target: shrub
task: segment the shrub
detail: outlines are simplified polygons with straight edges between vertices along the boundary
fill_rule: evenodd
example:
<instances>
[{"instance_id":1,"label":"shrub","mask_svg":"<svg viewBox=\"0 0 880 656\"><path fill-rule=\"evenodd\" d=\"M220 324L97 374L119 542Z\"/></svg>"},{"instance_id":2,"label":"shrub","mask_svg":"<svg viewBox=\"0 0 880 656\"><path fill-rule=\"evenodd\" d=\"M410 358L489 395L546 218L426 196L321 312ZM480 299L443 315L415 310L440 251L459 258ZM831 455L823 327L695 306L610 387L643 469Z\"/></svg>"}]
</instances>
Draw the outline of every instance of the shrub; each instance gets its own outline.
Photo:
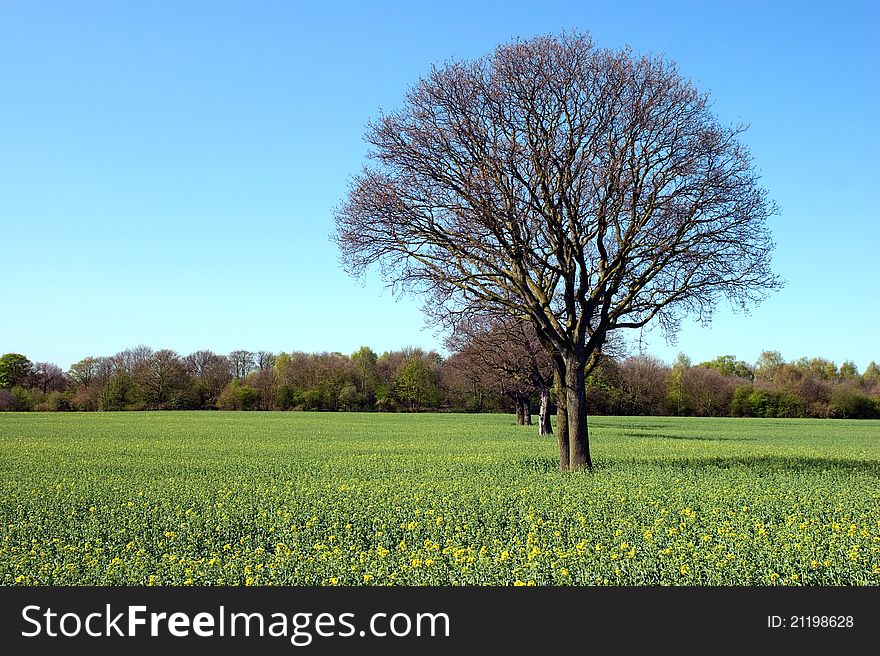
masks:
<instances>
[{"instance_id":1,"label":"shrub","mask_svg":"<svg viewBox=\"0 0 880 656\"><path fill-rule=\"evenodd\" d=\"M839 385L832 391L830 407L831 416L841 418L867 419L880 417L880 408L877 407L877 403L854 387L849 385Z\"/></svg>"}]
</instances>

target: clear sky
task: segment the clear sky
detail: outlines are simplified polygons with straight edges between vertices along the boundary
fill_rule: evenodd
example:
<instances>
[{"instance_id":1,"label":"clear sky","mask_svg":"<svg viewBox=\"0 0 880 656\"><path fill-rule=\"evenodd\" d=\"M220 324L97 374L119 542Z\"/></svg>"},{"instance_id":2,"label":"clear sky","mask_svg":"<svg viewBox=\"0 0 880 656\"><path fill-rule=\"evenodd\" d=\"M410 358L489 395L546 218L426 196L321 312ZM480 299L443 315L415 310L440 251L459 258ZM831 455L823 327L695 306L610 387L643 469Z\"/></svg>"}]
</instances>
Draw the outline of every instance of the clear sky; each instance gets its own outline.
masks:
<instances>
[{"instance_id":1,"label":"clear sky","mask_svg":"<svg viewBox=\"0 0 880 656\"><path fill-rule=\"evenodd\" d=\"M746 121L751 127L744 137L781 212L771 223L777 245L774 267L788 285L744 318L721 307L710 329L686 321L676 345L667 346L658 331L644 335L645 350L670 362L681 349L697 362L728 353L753 362L764 349L778 349L789 361L805 355L855 361L861 371L871 359L880 360L880 73L880 2L862 2L616 2L275 2L67 0L63 2L2 0L0 15L0 353L12 351L67 367L86 355L108 355L137 343L187 353L204 347L222 353L235 349L352 352L365 343L379 352L410 345L439 349L442 339L424 325L420 299L396 298L374 275L362 285L342 272L331 237L332 213L364 159L363 125L382 108L394 108L417 78L446 59L479 57L512 38L572 29L591 32L599 46L666 54L700 89L711 92L716 113L723 122Z\"/></svg>"}]
</instances>

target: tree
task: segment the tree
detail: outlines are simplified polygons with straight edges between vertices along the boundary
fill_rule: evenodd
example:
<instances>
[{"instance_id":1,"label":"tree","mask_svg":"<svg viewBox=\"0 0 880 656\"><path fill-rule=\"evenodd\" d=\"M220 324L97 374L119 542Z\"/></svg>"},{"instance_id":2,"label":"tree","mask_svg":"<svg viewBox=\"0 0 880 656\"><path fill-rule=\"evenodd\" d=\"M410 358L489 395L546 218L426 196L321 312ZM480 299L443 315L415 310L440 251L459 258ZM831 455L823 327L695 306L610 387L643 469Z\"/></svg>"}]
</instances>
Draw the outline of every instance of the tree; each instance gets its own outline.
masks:
<instances>
[{"instance_id":1,"label":"tree","mask_svg":"<svg viewBox=\"0 0 880 656\"><path fill-rule=\"evenodd\" d=\"M230 353L227 358L230 366L230 373L237 381L241 382L256 366L254 353L246 350L235 350Z\"/></svg>"},{"instance_id":2,"label":"tree","mask_svg":"<svg viewBox=\"0 0 880 656\"><path fill-rule=\"evenodd\" d=\"M144 400L148 407L156 409L166 409L170 407L178 407L181 401L180 394L187 384L188 378L186 369L178 354L170 349L161 349L153 354L142 369L138 380L143 390Z\"/></svg>"},{"instance_id":3,"label":"tree","mask_svg":"<svg viewBox=\"0 0 880 656\"><path fill-rule=\"evenodd\" d=\"M193 400L198 407L207 408L215 407L220 394L232 377L230 364L227 358L208 350L201 350L184 357L183 364L189 377L193 380Z\"/></svg>"},{"instance_id":4,"label":"tree","mask_svg":"<svg viewBox=\"0 0 880 656\"><path fill-rule=\"evenodd\" d=\"M360 274L377 263L390 282L431 295L427 308L442 325L453 325L477 309L532 322L541 343L552 353L556 378L560 467L564 470L591 467L586 413L585 376L598 363L609 334L618 329L640 328L655 320L671 335L688 312L707 322L716 303L724 295L742 309L780 285L770 270L771 239L765 220L776 210L759 184L751 157L738 138L744 127L723 127L710 111L708 100L665 59L598 49L587 35L567 34L506 43L482 59L436 67L407 94L403 106L371 123L366 136L375 165L359 173L335 215L336 239L350 273Z\"/></svg>"},{"instance_id":5,"label":"tree","mask_svg":"<svg viewBox=\"0 0 880 656\"><path fill-rule=\"evenodd\" d=\"M69 379L77 386L88 387L97 376L100 368L100 359L92 356L83 359L71 366L67 374Z\"/></svg>"},{"instance_id":6,"label":"tree","mask_svg":"<svg viewBox=\"0 0 880 656\"><path fill-rule=\"evenodd\" d=\"M719 416L728 414L731 400L737 384L735 380L724 376L715 370L699 366L695 366L681 372L681 393L690 412L697 416Z\"/></svg>"},{"instance_id":7,"label":"tree","mask_svg":"<svg viewBox=\"0 0 880 656\"><path fill-rule=\"evenodd\" d=\"M425 359L420 357L408 357L398 370L393 383L394 394L400 401L409 406L410 411L414 411L429 407L434 407L438 406L440 396L436 373Z\"/></svg>"},{"instance_id":8,"label":"tree","mask_svg":"<svg viewBox=\"0 0 880 656\"><path fill-rule=\"evenodd\" d=\"M32 369L32 364L26 356L16 353L6 353L0 359L0 389L10 389L20 385L26 381Z\"/></svg>"},{"instance_id":9,"label":"tree","mask_svg":"<svg viewBox=\"0 0 880 656\"><path fill-rule=\"evenodd\" d=\"M626 358L618 367L626 410L628 414L637 415L654 415L662 413L666 398L667 382L670 372L670 368L655 357L643 355Z\"/></svg>"},{"instance_id":10,"label":"tree","mask_svg":"<svg viewBox=\"0 0 880 656\"><path fill-rule=\"evenodd\" d=\"M873 359L867 366L862 377L864 384L869 387L880 385L880 368Z\"/></svg>"},{"instance_id":11,"label":"tree","mask_svg":"<svg viewBox=\"0 0 880 656\"><path fill-rule=\"evenodd\" d=\"M737 360L735 356L731 355L722 355L711 361L701 363L700 366L714 370L724 376L742 378L750 381L754 379L754 373L749 365L745 362L741 360Z\"/></svg>"},{"instance_id":12,"label":"tree","mask_svg":"<svg viewBox=\"0 0 880 656\"><path fill-rule=\"evenodd\" d=\"M349 357L356 371L356 378L355 382L356 390L360 395L360 402L367 407L372 407L375 399L375 391L379 383L379 377L377 367L378 356L369 346L361 346L359 350L354 353ZM349 404L358 405L358 398L347 399Z\"/></svg>"},{"instance_id":13,"label":"tree","mask_svg":"<svg viewBox=\"0 0 880 656\"><path fill-rule=\"evenodd\" d=\"M553 368L551 356L540 343L530 322L483 316L466 322L460 322L446 341L446 346L460 356L455 361L455 365L462 369L469 370L484 386L509 396L515 403L518 425L531 425L531 396L536 392L539 399L539 435L552 434L550 415L550 399L553 382Z\"/></svg>"},{"instance_id":14,"label":"tree","mask_svg":"<svg viewBox=\"0 0 880 656\"><path fill-rule=\"evenodd\" d=\"M756 379L772 382L775 376L786 362L779 351L763 351L759 356L754 369Z\"/></svg>"},{"instance_id":15,"label":"tree","mask_svg":"<svg viewBox=\"0 0 880 656\"><path fill-rule=\"evenodd\" d=\"M66 386L66 382L62 369L53 363L42 362L38 362L33 365L29 374L27 383L29 387L38 389L45 393L64 390Z\"/></svg>"},{"instance_id":16,"label":"tree","mask_svg":"<svg viewBox=\"0 0 880 656\"><path fill-rule=\"evenodd\" d=\"M844 381L853 381L861 379L857 367L854 362L847 360L840 365L838 373L839 378Z\"/></svg>"}]
</instances>

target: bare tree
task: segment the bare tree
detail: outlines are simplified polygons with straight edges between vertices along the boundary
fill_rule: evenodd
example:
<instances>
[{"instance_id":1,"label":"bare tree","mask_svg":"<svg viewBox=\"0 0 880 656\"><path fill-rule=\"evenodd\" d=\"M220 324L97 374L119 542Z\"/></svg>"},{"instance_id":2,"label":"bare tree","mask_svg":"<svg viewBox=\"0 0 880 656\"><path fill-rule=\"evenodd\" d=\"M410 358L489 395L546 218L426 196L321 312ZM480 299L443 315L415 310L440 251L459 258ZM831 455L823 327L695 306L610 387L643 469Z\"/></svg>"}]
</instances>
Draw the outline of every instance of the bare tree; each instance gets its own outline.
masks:
<instances>
[{"instance_id":1,"label":"bare tree","mask_svg":"<svg viewBox=\"0 0 880 656\"><path fill-rule=\"evenodd\" d=\"M187 374L186 369L178 354L174 351L169 349L162 349L155 352L142 369L138 377L138 381L143 389L144 400L150 408L159 409L165 409L173 405L176 396L187 384Z\"/></svg>"},{"instance_id":2,"label":"bare tree","mask_svg":"<svg viewBox=\"0 0 880 656\"><path fill-rule=\"evenodd\" d=\"M246 350L235 350L228 355L228 359L230 367L230 372L233 377L240 382L250 373L253 371L256 365L254 353Z\"/></svg>"},{"instance_id":3,"label":"bare tree","mask_svg":"<svg viewBox=\"0 0 880 656\"><path fill-rule=\"evenodd\" d=\"M661 414L666 400L666 389L670 368L655 357L643 355L639 355L626 358L618 366L622 390L625 397L625 409L628 414L639 415L652 415Z\"/></svg>"},{"instance_id":4,"label":"bare tree","mask_svg":"<svg viewBox=\"0 0 880 656\"><path fill-rule=\"evenodd\" d=\"M65 389L66 381L62 369L53 363L43 362L37 362L33 366L29 374L29 386L39 389L45 393L52 391L61 391Z\"/></svg>"},{"instance_id":5,"label":"bare tree","mask_svg":"<svg viewBox=\"0 0 880 656\"><path fill-rule=\"evenodd\" d=\"M709 109L708 100L665 59L598 49L587 35L569 34L513 42L476 61L450 63L434 69L409 92L402 107L372 122L366 136L375 165L354 178L346 199L336 212L336 239L348 270L358 275L377 262L388 279L414 291L429 292L437 320L453 325L477 307L531 322L541 343L552 353L556 378L561 469L590 468L584 376L595 366L608 335L618 329L643 327L654 319L671 335L685 313L707 322L718 300L725 296L743 309L780 284L770 271L771 238L765 220L775 211L759 184L750 155L739 139L743 126L723 127Z\"/></svg>"},{"instance_id":6,"label":"bare tree","mask_svg":"<svg viewBox=\"0 0 880 656\"><path fill-rule=\"evenodd\" d=\"M199 350L185 357L183 363L187 374L193 378L195 382L196 403L203 407L213 407L224 387L228 384L232 377L230 364L227 358L208 350Z\"/></svg>"},{"instance_id":7,"label":"bare tree","mask_svg":"<svg viewBox=\"0 0 880 656\"><path fill-rule=\"evenodd\" d=\"M264 371L274 368L276 357L273 353L261 350L256 353L255 359L257 370Z\"/></svg>"},{"instance_id":8,"label":"bare tree","mask_svg":"<svg viewBox=\"0 0 880 656\"><path fill-rule=\"evenodd\" d=\"M446 341L446 347L465 357L455 360L456 366L470 369L483 384L509 396L515 402L518 425L531 425L531 395L536 392L539 398L539 435L552 434L550 415L550 394L553 383L554 371L551 356L539 341L531 323L522 321L481 316L468 321L461 321Z\"/></svg>"}]
</instances>

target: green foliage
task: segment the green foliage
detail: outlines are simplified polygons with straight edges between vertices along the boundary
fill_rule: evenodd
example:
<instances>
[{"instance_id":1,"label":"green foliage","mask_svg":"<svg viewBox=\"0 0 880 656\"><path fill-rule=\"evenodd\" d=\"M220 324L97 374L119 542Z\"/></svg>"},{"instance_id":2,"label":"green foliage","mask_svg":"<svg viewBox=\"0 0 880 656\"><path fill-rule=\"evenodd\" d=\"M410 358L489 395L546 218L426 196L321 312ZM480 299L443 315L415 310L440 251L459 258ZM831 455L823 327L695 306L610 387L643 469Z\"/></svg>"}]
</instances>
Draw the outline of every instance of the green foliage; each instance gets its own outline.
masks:
<instances>
[{"instance_id":1,"label":"green foliage","mask_svg":"<svg viewBox=\"0 0 880 656\"><path fill-rule=\"evenodd\" d=\"M355 383L357 390L360 393L362 400L360 404L365 410L371 404L375 396L375 392L381 381L377 368L378 356L371 348L362 345L359 350L352 354L350 358L356 372Z\"/></svg>"},{"instance_id":2,"label":"green foliage","mask_svg":"<svg viewBox=\"0 0 880 656\"><path fill-rule=\"evenodd\" d=\"M700 366L716 371L724 376L731 377L737 377L752 380L754 377L754 373L749 365L745 362L741 360L737 360L735 356L731 355L722 355L709 362L700 363Z\"/></svg>"},{"instance_id":3,"label":"green foliage","mask_svg":"<svg viewBox=\"0 0 880 656\"><path fill-rule=\"evenodd\" d=\"M32 363L24 355L16 353L7 353L0 357L0 388L5 389L10 389L22 385L26 380L32 368Z\"/></svg>"},{"instance_id":4,"label":"green foliage","mask_svg":"<svg viewBox=\"0 0 880 656\"><path fill-rule=\"evenodd\" d=\"M805 409L802 400L792 393L784 391L777 391L760 388L754 388L750 385L744 385L735 388L730 405L730 416L742 417L785 418L804 417Z\"/></svg>"},{"instance_id":5,"label":"green foliage","mask_svg":"<svg viewBox=\"0 0 880 656\"><path fill-rule=\"evenodd\" d=\"M296 404L296 395L293 386L289 385L281 385L276 389L275 402L276 409L281 410L289 410L294 408Z\"/></svg>"},{"instance_id":6,"label":"green foliage","mask_svg":"<svg viewBox=\"0 0 880 656\"><path fill-rule=\"evenodd\" d=\"M119 415L0 415L0 585L744 585L880 585L877 473L880 469L880 421L595 418L590 422L597 466L591 475L562 475L556 469L555 438L527 436L500 415L150 412Z\"/></svg>"},{"instance_id":7,"label":"green foliage","mask_svg":"<svg viewBox=\"0 0 880 656\"><path fill-rule=\"evenodd\" d=\"M842 385L833 389L831 397L831 410L832 416L847 419L867 419L880 418L880 403L864 394L854 385Z\"/></svg>"},{"instance_id":8,"label":"green foliage","mask_svg":"<svg viewBox=\"0 0 880 656\"><path fill-rule=\"evenodd\" d=\"M299 409L309 411L320 410L324 409L326 403L324 391L320 389L309 389L299 394L297 400L298 402L296 407Z\"/></svg>"},{"instance_id":9,"label":"green foliage","mask_svg":"<svg viewBox=\"0 0 880 656\"><path fill-rule=\"evenodd\" d=\"M400 368L393 383L394 394L398 401L412 410L437 407L440 399L440 392L436 376L423 358L413 357L406 360Z\"/></svg>"},{"instance_id":10,"label":"green foliage","mask_svg":"<svg viewBox=\"0 0 880 656\"><path fill-rule=\"evenodd\" d=\"M776 374L785 363L785 361L779 351L763 351L757 360L754 372L755 378L771 382Z\"/></svg>"},{"instance_id":11,"label":"green foliage","mask_svg":"<svg viewBox=\"0 0 880 656\"><path fill-rule=\"evenodd\" d=\"M109 382L103 390L100 400L100 409L104 411L123 411L135 401L135 391L133 382L130 375L122 369L118 369L112 376Z\"/></svg>"},{"instance_id":12,"label":"green foliage","mask_svg":"<svg viewBox=\"0 0 880 656\"><path fill-rule=\"evenodd\" d=\"M219 395L217 403L218 408L222 410L251 410L256 409L260 399L260 395L258 391L249 385L240 383L237 379L232 379Z\"/></svg>"}]
</instances>

